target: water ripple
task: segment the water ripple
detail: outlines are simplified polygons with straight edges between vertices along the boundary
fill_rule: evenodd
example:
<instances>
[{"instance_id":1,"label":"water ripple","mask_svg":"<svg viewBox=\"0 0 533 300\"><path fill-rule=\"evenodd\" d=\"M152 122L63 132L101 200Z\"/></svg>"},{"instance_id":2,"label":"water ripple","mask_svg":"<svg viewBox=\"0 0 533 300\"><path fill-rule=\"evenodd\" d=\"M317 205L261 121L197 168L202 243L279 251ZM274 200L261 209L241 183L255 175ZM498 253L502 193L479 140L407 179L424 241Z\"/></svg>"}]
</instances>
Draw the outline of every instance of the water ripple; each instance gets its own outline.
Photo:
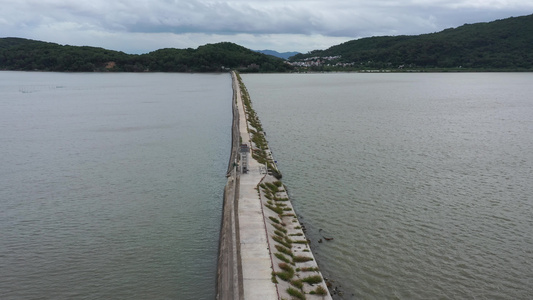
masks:
<instances>
[{"instance_id":1,"label":"water ripple","mask_svg":"<svg viewBox=\"0 0 533 300\"><path fill-rule=\"evenodd\" d=\"M533 293L531 282L533 276L533 221L532 182L533 158L531 132L533 109L533 76L517 74L384 74L373 76L365 74L332 74L328 75L245 75L244 79L265 129L297 212L303 219L323 273L346 291L344 299L526 299ZM324 236L335 237L333 241L317 243Z\"/></svg>"},{"instance_id":2,"label":"water ripple","mask_svg":"<svg viewBox=\"0 0 533 300\"><path fill-rule=\"evenodd\" d=\"M2 179L0 183L0 299L213 299L215 294L216 261L225 171L230 144L231 108L231 80L229 75L155 74L85 74L0 72L0 86L9 82L36 82L35 87L49 81L51 85L79 86L87 88L39 89L37 93L22 93L0 96L0 143Z\"/></svg>"}]
</instances>

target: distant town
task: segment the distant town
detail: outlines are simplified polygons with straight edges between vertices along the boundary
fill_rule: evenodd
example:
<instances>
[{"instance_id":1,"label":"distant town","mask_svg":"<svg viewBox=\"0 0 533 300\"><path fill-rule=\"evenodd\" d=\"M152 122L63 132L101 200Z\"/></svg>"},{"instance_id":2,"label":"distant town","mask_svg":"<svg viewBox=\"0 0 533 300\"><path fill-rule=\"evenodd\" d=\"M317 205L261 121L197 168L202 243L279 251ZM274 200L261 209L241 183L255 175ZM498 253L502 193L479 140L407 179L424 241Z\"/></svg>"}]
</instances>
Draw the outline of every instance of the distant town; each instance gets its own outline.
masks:
<instances>
[{"instance_id":1,"label":"distant town","mask_svg":"<svg viewBox=\"0 0 533 300\"><path fill-rule=\"evenodd\" d=\"M373 65L373 61L357 62L342 62L342 58L341 54L336 56L317 56L306 58L296 61L287 61L286 63L290 65L296 69L327 70L333 70L347 69L356 70L364 72L390 72L393 70L402 70L405 68L409 68L412 73L413 64L408 65L404 64L396 65L391 64L393 63L387 63L385 68L373 69L367 67Z\"/></svg>"},{"instance_id":2,"label":"distant town","mask_svg":"<svg viewBox=\"0 0 533 300\"><path fill-rule=\"evenodd\" d=\"M320 57L317 56L303 59L302 61L289 62L290 65L297 67L316 67L325 66L346 67L350 67L356 64L354 63L356 62L346 63L338 62L338 60L342 59L340 55L336 56L332 56Z\"/></svg>"}]
</instances>

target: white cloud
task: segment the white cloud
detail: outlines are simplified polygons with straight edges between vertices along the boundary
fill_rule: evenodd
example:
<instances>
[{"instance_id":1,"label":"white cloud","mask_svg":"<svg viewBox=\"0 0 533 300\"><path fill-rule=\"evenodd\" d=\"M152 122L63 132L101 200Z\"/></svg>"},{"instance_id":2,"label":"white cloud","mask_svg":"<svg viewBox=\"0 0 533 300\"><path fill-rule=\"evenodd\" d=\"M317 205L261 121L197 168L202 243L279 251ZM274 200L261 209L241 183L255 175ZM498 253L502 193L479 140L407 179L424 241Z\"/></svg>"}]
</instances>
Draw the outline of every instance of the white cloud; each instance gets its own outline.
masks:
<instances>
[{"instance_id":1,"label":"white cloud","mask_svg":"<svg viewBox=\"0 0 533 300\"><path fill-rule=\"evenodd\" d=\"M231 0L227 1L185 0L94 0L87 1L68 0L0 0L0 36L18 36L62 43L93 45L133 52L142 52L156 47L193 47L209 42L230 41L258 49L269 48L282 51L289 50L307 51L319 48L326 48L336 43L366 36L410 34L433 32L467 23L472 23L529 14L533 13L533 1L505 0L334 0L327 1L287 0Z\"/></svg>"}]
</instances>

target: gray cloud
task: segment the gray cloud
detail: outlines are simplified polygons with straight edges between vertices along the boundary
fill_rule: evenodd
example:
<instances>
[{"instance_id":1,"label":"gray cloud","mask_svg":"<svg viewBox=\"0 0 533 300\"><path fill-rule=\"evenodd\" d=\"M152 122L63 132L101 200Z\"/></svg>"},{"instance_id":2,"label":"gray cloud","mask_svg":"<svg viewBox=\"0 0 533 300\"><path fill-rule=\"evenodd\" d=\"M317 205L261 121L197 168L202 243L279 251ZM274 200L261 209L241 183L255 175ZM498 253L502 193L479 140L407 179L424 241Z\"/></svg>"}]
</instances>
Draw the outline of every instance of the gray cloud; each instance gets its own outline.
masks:
<instances>
[{"instance_id":1,"label":"gray cloud","mask_svg":"<svg viewBox=\"0 0 533 300\"><path fill-rule=\"evenodd\" d=\"M340 0L318 1L288 0L263 1L253 0L215 1L193 0L93 0L89 1L67 0L0 0L0 36L17 36L71 44L94 44L100 46L113 45L114 49L137 52L150 50L145 41L152 41L153 46L167 43L169 48L188 42L190 47L207 42L223 40L235 42L247 42L246 47L274 48L281 51L290 50L309 51L323 45L331 46L338 41L344 41L361 37L381 35L416 34L432 32L459 25L529 14L533 12L533 1L492 0Z\"/></svg>"}]
</instances>

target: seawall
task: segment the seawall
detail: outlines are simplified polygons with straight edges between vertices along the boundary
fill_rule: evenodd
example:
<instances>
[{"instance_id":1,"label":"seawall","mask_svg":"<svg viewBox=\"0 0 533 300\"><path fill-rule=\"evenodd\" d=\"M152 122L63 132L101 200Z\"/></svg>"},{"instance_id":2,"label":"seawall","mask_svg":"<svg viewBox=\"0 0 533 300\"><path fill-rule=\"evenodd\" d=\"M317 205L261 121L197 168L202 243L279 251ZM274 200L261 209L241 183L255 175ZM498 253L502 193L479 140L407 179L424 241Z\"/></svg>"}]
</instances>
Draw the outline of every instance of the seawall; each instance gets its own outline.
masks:
<instances>
[{"instance_id":1,"label":"seawall","mask_svg":"<svg viewBox=\"0 0 533 300\"><path fill-rule=\"evenodd\" d=\"M252 107L250 99L245 87L237 73L232 72L232 83L234 92L233 103L232 147L227 176L228 180L224 192L223 216L220 235L217 282L217 299L331 299L330 295L301 226L295 214L283 183L279 180L281 176L266 142L260 122Z\"/></svg>"}]
</instances>

